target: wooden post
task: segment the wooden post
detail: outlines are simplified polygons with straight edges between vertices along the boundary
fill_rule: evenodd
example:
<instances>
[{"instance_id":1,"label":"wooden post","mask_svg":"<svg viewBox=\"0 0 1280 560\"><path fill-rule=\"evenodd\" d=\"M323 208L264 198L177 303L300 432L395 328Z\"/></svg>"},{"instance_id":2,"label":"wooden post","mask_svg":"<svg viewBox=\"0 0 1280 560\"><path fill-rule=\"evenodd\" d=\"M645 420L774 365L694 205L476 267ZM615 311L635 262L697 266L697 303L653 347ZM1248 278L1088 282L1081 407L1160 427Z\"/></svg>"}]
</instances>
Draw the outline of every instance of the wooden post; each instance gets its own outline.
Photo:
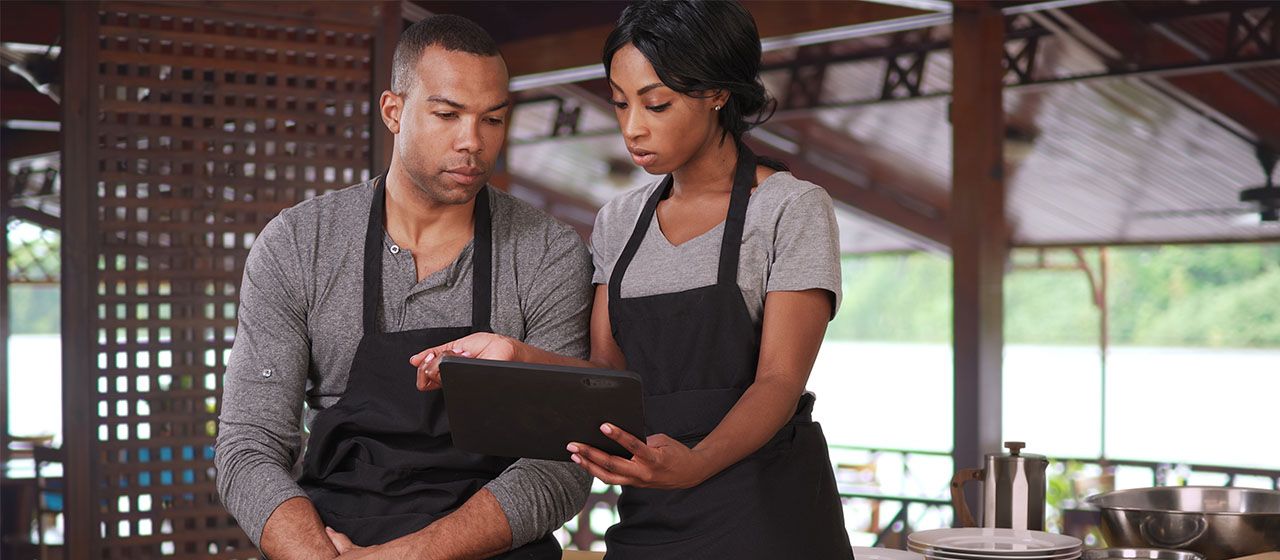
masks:
<instances>
[{"instance_id":1,"label":"wooden post","mask_svg":"<svg viewBox=\"0 0 1280 560\"><path fill-rule=\"evenodd\" d=\"M0 227L4 232L4 239L0 246L0 462L6 461L10 458L9 443L8 400L9 396L8 389L9 385L8 374L9 367L8 346L11 335L10 329L11 323L11 308L9 296L10 285L9 278L9 262L8 235L10 196L9 187L8 160L0 160ZM0 472L0 478L5 476Z\"/></svg>"},{"instance_id":2,"label":"wooden post","mask_svg":"<svg viewBox=\"0 0 1280 560\"><path fill-rule=\"evenodd\" d=\"M98 274L95 261L96 231L94 170L92 166L94 141L90 134L95 112L96 79L93 60L98 47L98 2L70 2L63 5L63 85L62 100L61 207L63 223L61 250L61 322L64 477L66 491L64 505L66 558L91 558L100 533L95 525L93 450L96 434L93 428L93 396L96 364L94 331L96 308L92 303Z\"/></svg>"},{"instance_id":3,"label":"wooden post","mask_svg":"<svg viewBox=\"0 0 1280 560\"><path fill-rule=\"evenodd\" d=\"M984 454L1001 451L1001 394L1003 331L1003 276L1009 246L1005 210L1002 95L1004 22L999 10L984 3L957 2L953 17L953 93L950 113L953 145L953 181L951 193L950 218L953 272L954 444L952 454L955 469L982 466ZM978 503L977 487L969 485L966 495L970 504Z\"/></svg>"},{"instance_id":4,"label":"wooden post","mask_svg":"<svg viewBox=\"0 0 1280 560\"><path fill-rule=\"evenodd\" d=\"M404 26L404 21L400 1L385 1L377 4L373 11L376 33L374 40L371 85L370 129L371 143L370 177L375 177L385 172L389 168L393 146L393 136L381 120L379 99L383 91L390 90L394 50Z\"/></svg>"},{"instance_id":5,"label":"wooden post","mask_svg":"<svg viewBox=\"0 0 1280 560\"><path fill-rule=\"evenodd\" d=\"M1107 394L1108 362L1110 346L1110 313L1108 297L1109 274L1109 259L1107 246L1098 247L1099 263L1099 289L1097 298L1100 317L1100 395L1101 405L1100 438L1099 457L1104 461L1107 456L1106 438L1107 422Z\"/></svg>"}]
</instances>

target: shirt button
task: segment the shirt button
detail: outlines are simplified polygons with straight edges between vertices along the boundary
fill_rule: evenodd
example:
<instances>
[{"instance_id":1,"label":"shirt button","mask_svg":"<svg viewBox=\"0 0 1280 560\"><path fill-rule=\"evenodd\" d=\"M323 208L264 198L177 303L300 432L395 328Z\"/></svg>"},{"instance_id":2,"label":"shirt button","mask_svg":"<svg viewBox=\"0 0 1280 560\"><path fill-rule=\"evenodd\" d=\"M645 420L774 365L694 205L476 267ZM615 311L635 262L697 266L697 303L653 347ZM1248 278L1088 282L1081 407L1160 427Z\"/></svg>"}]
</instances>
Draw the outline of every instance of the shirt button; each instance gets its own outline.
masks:
<instances>
[{"instance_id":1,"label":"shirt button","mask_svg":"<svg viewBox=\"0 0 1280 560\"><path fill-rule=\"evenodd\" d=\"M392 245L390 248L390 252L393 254L398 254L400 251L400 247L397 245Z\"/></svg>"},{"instance_id":2,"label":"shirt button","mask_svg":"<svg viewBox=\"0 0 1280 560\"><path fill-rule=\"evenodd\" d=\"M261 370L261 376L264 378L270 378L273 374L273 370L269 368Z\"/></svg>"}]
</instances>

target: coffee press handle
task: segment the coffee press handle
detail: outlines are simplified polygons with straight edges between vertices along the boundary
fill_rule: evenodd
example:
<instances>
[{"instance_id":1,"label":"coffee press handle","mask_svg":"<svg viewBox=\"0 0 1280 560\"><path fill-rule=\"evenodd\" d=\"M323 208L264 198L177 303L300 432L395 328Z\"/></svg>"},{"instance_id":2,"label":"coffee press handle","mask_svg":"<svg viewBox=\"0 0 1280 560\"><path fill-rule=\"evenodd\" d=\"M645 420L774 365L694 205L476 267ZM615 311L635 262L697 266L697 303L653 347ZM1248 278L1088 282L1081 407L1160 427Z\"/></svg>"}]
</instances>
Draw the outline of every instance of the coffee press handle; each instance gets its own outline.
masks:
<instances>
[{"instance_id":1,"label":"coffee press handle","mask_svg":"<svg viewBox=\"0 0 1280 560\"><path fill-rule=\"evenodd\" d=\"M964 496L963 488L966 483L974 481L982 481L984 477L983 469L966 468L958 471L954 476L951 482L950 487L953 509L959 521L961 527L975 527L979 526L973 517Z\"/></svg>"}]
</instances>

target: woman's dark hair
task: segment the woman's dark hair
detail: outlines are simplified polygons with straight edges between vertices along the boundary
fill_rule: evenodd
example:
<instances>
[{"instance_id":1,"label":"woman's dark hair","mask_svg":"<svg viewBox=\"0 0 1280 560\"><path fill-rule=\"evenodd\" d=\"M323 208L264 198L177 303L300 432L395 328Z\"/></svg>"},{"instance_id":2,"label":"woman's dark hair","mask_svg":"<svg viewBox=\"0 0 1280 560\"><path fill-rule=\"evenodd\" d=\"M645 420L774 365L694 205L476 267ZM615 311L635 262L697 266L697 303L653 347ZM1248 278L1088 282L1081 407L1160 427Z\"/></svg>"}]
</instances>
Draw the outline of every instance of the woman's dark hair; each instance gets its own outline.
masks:
<instances>
[{"instance_id":1,"label":"woman's dark hair","mask_svg":"<svg viewBox=\"0 0 1280 560\"><path fill-rule=\"evenodd\" d=\"M703 97L713 95L717 89L730 93L728 101L718 113L719 121L725 133L740 141L743 133L771 118L777 102L769 96L759 76L762 52L758 30L750 13L736 1L643 0L634 3L623 12L605 43L603 61L607 78L613 56L628 43L634 45L651 64L663 84L682 94Z\"/></svg>"}]
</instances>

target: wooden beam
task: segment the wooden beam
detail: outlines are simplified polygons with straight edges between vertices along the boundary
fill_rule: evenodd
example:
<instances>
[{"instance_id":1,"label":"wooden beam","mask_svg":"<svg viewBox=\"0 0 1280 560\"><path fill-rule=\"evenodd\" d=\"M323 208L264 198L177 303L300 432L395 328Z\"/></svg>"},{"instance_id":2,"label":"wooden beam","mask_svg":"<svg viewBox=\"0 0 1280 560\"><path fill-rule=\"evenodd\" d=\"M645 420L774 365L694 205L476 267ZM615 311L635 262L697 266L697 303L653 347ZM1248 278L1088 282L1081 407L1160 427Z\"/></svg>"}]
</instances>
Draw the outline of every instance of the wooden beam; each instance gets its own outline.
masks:
<instances>
[{"instance_id":1,"label":"wooden beam","mask_svg":"<svg viewBox=\"0 0 1280 560\"><path fill-rule=\"evenodd\" d=\"M1171 40L1118 4L1100 3L1073 8L1069 14L1092 33L1120 54L1123 59L1107 61L1117 68L1132 63L1150 66L1194 62L1200 60L1197 55ZM1188 94L1236 123L1276 150L1280 150L1280 106L1261 96L1226 73L1215 72L1163 78L1166 82ZM1215 4L1213 8L1221 11L1222 7Z\"/></svg>"},{"instance_id":2,"label":"wooden beam","mask_svg":"<svg viewBox=\"0 0 1280 560\"><path fill-rule=\"evenodd\" d=\"M1256 0L1215 0L1211 2L1157 2L1148 0L1141 2L1134 2L1126 5L1127 9L1145 23L1152 23L1171 22L1175 20L1183 21L1222 16L1225 11L1235 9L1242 9L1265 8L1267 3Z\"/></svg>"},{"instance_id":3,"label":"wooden beam","mask_svg":"<svg viewBox=\"0 0 1280 560\"><path fill-rule=\"evenodd\" d=\"M401 0L401 6L402 16L407 24L413 24L431 15L431 11L410 0Z\"/></svg>"},{"instance_id":4,"label":"wooden beam","mask_svg":"<svg viewBox=\"0 0 1280 560\"><path fill-rule=\"evenodd\" d=\"M802 150L801 155L792 154L761 141L748 139L748 143L757 154L781 160L789 166L796 177L820 185L838 202L846 206L850 210L915 240L919 247L942 253L948 252L950 234L944 212L935 218L908 207L884 192L873 188L856 177L825 166L818 165L806 158L806 150Z\"/></svg>"},{"instance_id":5,"label":"wooden beam","mask_svg":"<svg viewBox=\"0 0 1280 560\"><path fill-rule=\"evenodd\" d=\"M59 132L28 130L0 129L0 157L6 162L13 159L54 152L58 152L61 148L61 140Z\"/></svg>"},{"instance_id":6,"label":"wooden beam","mask_svg":"<svg viewBox=\"0 0 1280 560\"><path fill-rule=\"evenodd\" d=\"M762 38L781 36L816 30L923 14L927 12L894 6L865 2L794 2L770 0L747 2L743 4L752 14ZM506 42L499 45L512 77L582 66L600 64L603 44L616 24L610 23L565 32Z\"/></svg>"},{"instance_id":7,"label":"wooden beam","mask_svg":"<svg viewBox=\"0 0 1280 560\"><path fill-rule=\"evenodd\" d=\"M93 59L97 50L98 22L96 2L70 2L63 5L63 27L62 84L80 84L63 92L61 133L63 137L61 210L63 215L61 282L62 397L64 466L65 558L88 558L96 556L99 533L92 514L98 509L93 496L98 481L94 476L93 394L95 387L93 380L96 365L94 328L96 323L93 296L96 292L95 232L96 190L93 186L94 140L89 133L95 114L93 95L96 79Z\"/></svg>"},{"instance_id":8,"label":"wooden beam","mask_svg":"<svg viewBox=\"0 0 1280 560\"><path fill-rule=\"evenodd\" d=\"M817 30L927 14L932 12L871 2L795 2L790 0L747 1L742 3L752 15L762 38L776 37Z\"/></svg>"},{"instance_id":9,"label":"wooden beam","mask_svg":"<svg viewBox=\"0 0 1280 560\"><path fill-rule=\"evenodd\" d=\"M944 223L949 203L948 185L939 183L916 167L903 161L899 154L872 143L861 142L844 131L833 128L810 115L799 115L786 120L785 125L796 130L802 139L801 145L807 150L816 150L830 153L865 170L868 180L879 186L899 193L910 204L926 215L940 218Z\"/></svg>"},{"instance_id":10,"label":"wooden beam","mask_svg":"<svg viewBox=\"0 0 1280 560\"><path fill-rule=\"evenodd\" d=\"M58 104L47 96L32 89L21 90L9 89L0 90L0 120L26 120L56 122L61 119L61 111Z\"/></svg>"},{"instance_id":11,"label":"wooden beam","mask_svg":"<svg viewBox=\"0 0 1280 560\"><path fill-rule=\"evenodd\" d=\"M42 1L4 1L4 17L0 19L0 42L4 42L51 45L57 41L62 31L62 8L59 3Z\"/></svg>"},{"instance_id":12,"label":"wooden beam","mask_svg":"<svg viewBox=\"0 0 1280 560\"><path fill-rule=\"evenodd\" d=\"M380 1L374 8L374 15L377 31L375 35L372 58L373 70L371 93L370 130L371 141L370 159L370 177L377 176L389 169L394 142L394 138L382 120L379 107L381 94L390 89L394 50L404 26L401 2L397 0Z\"/></svg>"},{"instance_id":13,"label":"wooden beam","mask_svg":"<svg viewBox=\"0 0 1280 560\"><path fill-rule=\"evenodd\" d=\"M951 117L953 154L953 179L950 208L953 282L954 441L952 455L955 469L982 466L984 454L1001 450L1003 315L1003 274L1009 247L1006 221L1003 150L1004 134L1002 92L1004 41L1004 21L999 11L985 3L957 3L953 16L953 89ZM975 486L968 485L966 494L970 504L979 503Z\"/></svg>"},{"instance_id":14,"label":"wooden beam","mask_svg":"<svg viewBox=\"0 0 1280 560\"><path fill-rule=\"evenodd\" d=\"M942 253L948 252L950 231L947 226L945 187L930 184L920 175L910 175L903 170L884 165L868 156L868 147L808 116L798 116L781 123L770 123L763 128L767 131L784 129L799 136L800 154L790 153L768 143L748 137L748 143L757 154L767 156L787 163L797 177L824 187L833 198L849 210L914 240L919 248ZM557 86L555 92L611 112L605 101L610 93L603 80L593 80L573 85ZM807 158L820 153L830 154L832 159L857 162L871 173L859 176L816 163Z\"/></svg>"},{"instance_id":15,"label":"wooden beam","mask_svg":"<svg viewBox=\"0 0 1280 560\"><path fill-rule=\"evenodd\" d=\"M6 219L16 219L32 223L38 225L47 230L61 230L62 223L60 218L43 212L38 210L23 206L9 207L6 212Z\"/></svg>"},{"instance_id":16,"label":"wooden beam","mask_svg":"<svg viewBox=\"0 0 1280 560\"><path fill-rule=\"evenodd\" d=\"M1069 241L1054 241L1041 243L1037 242L1022 243L1014 242L1011 247L1022 249L1060 249L1110 247L1157 247L1171 245L1212 245L1237 244L1280 243L1280 234L1268 234L1264 229L1259 229L1259 235L1254 238L1201 238L1124 241L1100 243L1092 241L1075 242Z\"/></svg>"},{"instance_id":17,"label":"wooden beam","mask_svg":"<svg viewBox=\"0 0 1280 560\"><path fill-rule=\"evenodd\" d=\"M593 202L546 185L535 179L515 174L506 173L494 176L491 183L509 192L513 195L545 211L553 217L571 226L585 239L589 239L599 207Z\"/></svg>"},{"instance_id":18,"label":"wooden beam","mask_svg":"<svg viewBox=\"0 0 1280 560\"><path fill-rule=\"evenodd\" d=\"M209 17L212 10L219 17L234 21L239 19L258 22L268 20L286 26L294 26L323 23L325 27L358 33L369 32L368 20L372 13L372 7L369 2L354 0L338 0L319 2L299 2L292 0L203 0L199 2L176 2L160 0L117 0L110 3L111 7L120 11L144 13L177 17Z\"/></svg>"},{"instance_id":19,"label":"wooden beam","mask_svg":"<svg viewBox=\"0 0 1280 560\"><path fill-rule=\"evenodd\" d=\"M9 293L10 289L9 274L8 226L9 226L10 179L7 162L0 162L0 228L5 234L5 239L0 244L0 461L7 465L10 458L8 406L9 390L9 365L8 348L11 334L10 329L10 312ZM1 153L4 147L0 147Z\"/></svg>"}]
</instances>

